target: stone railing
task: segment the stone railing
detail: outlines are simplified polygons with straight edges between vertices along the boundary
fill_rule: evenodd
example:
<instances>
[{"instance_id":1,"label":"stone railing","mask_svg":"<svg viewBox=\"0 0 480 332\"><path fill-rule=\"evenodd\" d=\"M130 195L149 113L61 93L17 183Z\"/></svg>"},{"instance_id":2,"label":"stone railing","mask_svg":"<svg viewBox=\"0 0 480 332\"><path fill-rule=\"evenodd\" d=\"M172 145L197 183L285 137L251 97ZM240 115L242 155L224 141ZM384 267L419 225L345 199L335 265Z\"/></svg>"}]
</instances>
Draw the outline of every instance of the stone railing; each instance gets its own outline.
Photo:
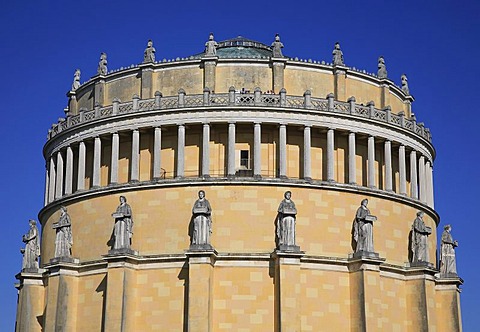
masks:
<instances>
[{"instance_id":1,"label":"stone railing","mask_svg":"<svg viewBox=\"0 0 480 332\"><path fill-rule=\"evenodd\" d=\"M383 109L376 109L373 102L369 102L366 106L357 104L354 97L349 98L347 102L336 101L333 94L329 94L325 99L311 97L311 92L307 90L303 96L287 96L285 88L281 90L279 94L263 94L259 88L255 89L254 93L238 93L232 86L226 94L212 94L207 88L202 95L186 95L184 90L180 89L177 96L163 97L161 93L157 91L154 98L142 100L135 94L130 102L122 103L117 99L113 100L112 105L104 107L96 104L93 110L80 109L79 114L69 116L65 119L61 118L57 124L53 124L48 133L49 140L61 132L80 124L124 114L158 110L204 107L239 107L246 106L271 107L297 109L302 109L341 114L362 118L370 119L406 129L431 142L432 138L429 129L425 127L423 123L418 123L413 119L406 118L403 112L394 115L389 106Z\"/></svg>"}]
</instances>

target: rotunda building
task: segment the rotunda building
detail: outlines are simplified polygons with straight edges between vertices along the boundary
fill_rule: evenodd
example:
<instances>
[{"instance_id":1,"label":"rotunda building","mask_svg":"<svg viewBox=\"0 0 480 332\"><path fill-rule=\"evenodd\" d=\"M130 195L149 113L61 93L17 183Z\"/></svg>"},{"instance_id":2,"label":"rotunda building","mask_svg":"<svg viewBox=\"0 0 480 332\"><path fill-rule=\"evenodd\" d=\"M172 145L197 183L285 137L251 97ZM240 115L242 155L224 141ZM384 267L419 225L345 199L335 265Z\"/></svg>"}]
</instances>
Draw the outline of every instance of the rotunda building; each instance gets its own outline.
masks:
<instances>
[{"instance_id":1,"label":"rotunda building","mask_svg":"<svg viewBox=\"0 0 480 332\"><path fill-rule=\"evenodd\" d=\"M460 331L459 276L442 274L437 266L437 227L440 219L434 208L433 169L435 151L430 130L414 116L406 75L400 88L388 77L382 56L377 75L345 66L339 44L334 49L332 63L284 57L279 36L269 45L241 37L216 42L211 34L203 52L186 58L157 61L153 42L149 42L141 64L108 72L106 54L102 54L97 75L80 85L79 71L71 90L65 116L51 127L43 152L46 160L45 206L38 215L42 227L39 269L24 269L19 275L18 331L367 331ZM60 232L62 206L69 215L67 254L58 254L59 243L66 243ZM423 246L416 246L414 221L418 215L425 229Z\"/></svg>"}]
</instances>

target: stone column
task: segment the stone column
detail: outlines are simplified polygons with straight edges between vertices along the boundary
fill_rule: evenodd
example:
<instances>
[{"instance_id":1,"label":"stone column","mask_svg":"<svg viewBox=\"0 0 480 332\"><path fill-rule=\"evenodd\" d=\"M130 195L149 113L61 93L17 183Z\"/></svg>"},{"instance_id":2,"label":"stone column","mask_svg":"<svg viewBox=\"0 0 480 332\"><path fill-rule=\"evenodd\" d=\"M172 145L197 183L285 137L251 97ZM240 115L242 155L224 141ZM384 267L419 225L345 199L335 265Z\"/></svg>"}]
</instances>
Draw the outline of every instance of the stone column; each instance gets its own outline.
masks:
<instances>
[{"instance_id":1,"label":"stone column","mask_svg":"<svg viewBox=\"0 0 480 332\"><path fill-rule=\"evenodd\" d=\"M110 179L110 183L113 184L118 183L118 174L119 152L119 134L117 133L113 133L112 136L112 141L111 160Z\"/></svg>"},{"instance_id":2,"label":"stone column","mask_svg":"<svg viewBox=\"0 0 480 332\"><path fill-rule=\"evenodd\" d=\"M419 195L421 202L426 203L426 197L427 199L426 190L426 182L425 161L425 156L421 155L418 162L418 168L419 188Z\"/></svg>"},{"instance_id":3,"label":"stone column","mask_svg":"<svg viewBox=\"0 0 480 332\"><path fill-rule=\"evenodd\" d=\"M46 163L45 176L45 183L44 200L44 206L46 206L49 202L49 184L50 186L49 179L49 163L48 159Z\"/></svg>"},{"instance_id":4,"label":"stone column","mask_svg":"<svg viewBox=\"0 0 480 332\"><path fill-rule=\"evenodd\" d=\"M281 124L279 128L279 177L282 178L286 178L287 168L287 158L286 154L287 150L287 133L286 126L285 124Z\"/></svg>"},{"instance_id":5,"label":"stone column","mask_svg":"<svg viewBox=\"0 0 480 332\"><path fill-rule=\"evenodd\" d=\"M101 176L100 172L101 164L101 140L98 136L94 138L94 149L93 170L93 177L92 186L95 187L99 187L101 182Z\"/></svg>"},{"instance_id":6,"label":"stone column","mask_svg":"<svg viewBox=\"0 0 480 332\"><path fill-rule=\"evenodd\" d=\"M48 200L49 204L51 201L52 203L55 198L55 181L57 177L55 170L55 162L53 159L53 157L50 157L50 173L49 171L50 178L50 182L48 188Z\"/></svg>"},{"instance_id":7,"label":"stone column","mask_svg":"<svg viewBox=\"0 0 480 332\"><path fill-rule=\"evenodd\" d=\"M185 161L185 126L184 124L180 124L179 123L178 128L177 157L177 173L175 177L180 178L184 177Z\"/></svg>"},{"instance_id":8,"label":"stone column","mask_svg":"<svg viewBox=\"0 0 480 332\"><path fill-rule=\"evenodd\" d=\"M83 141L79 143L79 151L78 164L77 185L77 190L84 190L85 188L85 173L86 153L86 147L84 142Z\"/></svg>"},{"instance_id":9,"label":"stone column","mask_svg":"<svg viewBox=\"0 0 480 332\"><path fill-rule=\"evenodd\" d=\"M386 140L384 144L385 165L385 190L389 191L393 191L392 178L392 163L391 146L391 142L392 141Z\"/></svg>"},{"instance_id":10,"label":"stone column","mask_svg":"<svg viewBox=\"0 0 480 332\"><path fill-rule=\"evenodd\" d=\"M334 129L329 128L327 132L327 181L333 182L335 181L334 170L335 163L334 152Z\"/></svg>"},{"instance_id":11,"label":"stone column","mask_svg":"<svg viewBox=\"0 0 480 332\"><path fill-rule=\"evenodd\" d=\"M227 176L230 177L234 177L235 175L235 135L236 137L235 128L235 123L229 123L228 132L228 142L227 163Z\"/></svg>"},{"instance_id":12,"label":"stone column","mask_svg":"<svg viewBox=\"0 0 480 332\"><path fill-rule=\"evenodd\" d=\"M367 182L367 186L371 188L375 188L375 141L373 136L369 136L368 139L368 157Z\"/></svg>"},{"instance_id":13,"label":"stone column","mask_svg":"<svg viewBox=\"0 0 480 332\"><path fill-rule=\"evenodd\" d=\"M208 123L204 123L203 126L202 147L202 176L205 177L210 177L210 151L209 147L210 137L210 124Z\"/></svg>"},{"instance_id":14,"label":"stone column","mask_svg":"<svg viewBox=\"0 0 480 332\"><path fill-rule=\"evenodd\" d=\"M254 151L253 155L254 163L254 177L260 178L261 176L261 124L259 123L255 123L254 126Z\"/></svg>"},{"instance_id":15,"label":"stone column","mask_svg":"<svg viewBox=\"0 0 480 332\"><path fill-rule=\"evenodd\" d=\"M311 179L311 127L307 125L304 128L304 179L310 181Z\"/></svg>"},{"instance_id":16,"label":"stone column","mask_svg":"<svg viewBox=\"0 0 480 332\"><path fill-rule=\"evenodd\" d=\"M350 132L349 134L348 141L349 157L348 155L349 180L349 184L356 184L356 137L354 132Z\"/></svg>"},{"instance_id":17,"label":"stone column","mask_svg":"<svg viewBox=\"0 0 480 332\"><path fill-rule=\"evenodd\" d=\"M428 159L425 164L425 177L426 197L426 202L428 206L431 206L431 169L430 162Z\"/></svg>"},{"instance_id":18,"label":"stone column","mask_svg":"<svg viewBox=\"0 0 480 332\"><path fill-rule=\"evenodd\" d=\"M399 150L399 180L400 184L399 193L403 195L406 195L406 164L405 147L404 145L400 145Z\"/></svg>"},{"instance_id":19,"label":"stone column","mask_svg":"<svg viewBox=\"0 0 480 332\"><path fill-rule=\"evenodd\" d=\"M63 194L63 182L64 170L63 157L60 151L57 152L56 177L56 178L55 198L61 198Z\"/></svg>"},{"instance_id":20,"label":"stone column","mask_svg":"<svg viewBox=\"0 0 480 332\"><path fill-rule=\"evenodd\" d=\"M134 129L132 133L132 143L131 164L131 169L130 180L133 181L139 181L139 165L140 141L140 137L138 129Z\"/></svg>"},{"instance_id":21,"label":"stone column","mask_svg":"<svg viewBox=\"0 0 480 332\"><path fill-rule=\"evenodd\" d=\"M413 198L417 199L418 197L417 173L417 164L416 151L412 150L410 154L410 196Z\"/></svg>"},{"instance_id":22,"label":"stone column","mask_svg":"<svg viewBox=\"0 0 480 332\"><path fill-rule=\"evenodd\" d=\"M154 179L158 179L162 177L161 170L161 138L162 130L159 126L154 129L154 139L153 160L153 177Z\"/></svg>"},{"instance_id":23,"label":"stone column","mask_svg":"<svg viewBox=\"0 0 480 332\"><path fill-rule=\"evenodd\" d=\"M72 193L73 181L73 153L72 149L69 145L66 150L66 162L65 183L65 194L68 195Z\"/></svg>"},{"instance_id":24,"label":"stone column","mask_svg":"<svg viewBox=\"0 0 480 332\"><path fill-rule=\"evenodd\" d=\"M432 164L430 164L429 171L429 176L430 186L429 191L430 203L430 207L433 208L434 208L434 194L433 177L433 169Z\"/></svg>"}]
</instances>

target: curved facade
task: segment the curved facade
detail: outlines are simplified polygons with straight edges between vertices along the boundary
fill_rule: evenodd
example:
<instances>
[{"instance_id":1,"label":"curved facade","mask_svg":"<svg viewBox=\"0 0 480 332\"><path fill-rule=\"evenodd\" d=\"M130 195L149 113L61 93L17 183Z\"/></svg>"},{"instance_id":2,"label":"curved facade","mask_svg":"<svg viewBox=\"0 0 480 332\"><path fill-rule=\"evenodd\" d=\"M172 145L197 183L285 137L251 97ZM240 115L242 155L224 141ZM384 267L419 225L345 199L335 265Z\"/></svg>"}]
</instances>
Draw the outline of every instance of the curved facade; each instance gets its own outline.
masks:
<instances>
[{"instance_id":1,"label":"curved facade","mask_svg":"<svg viewBox=\"0 0 480 332\"><path fill-rule=\"evenodd\" d=\"M435 153L429 129L415 119L410 106L414 99L390 80L344 66L273 56L270 47L263 44L240 37L218 43L214 55L199 54L185 59L149 62L95 76L70 93L66 117L50 128L44 150L46 165L45 207L38 214L42 225L41 261L38 273L20 273L20 298L17 330L117 331L223 331L318 331L320 327L344 331L456 331L461 329L458 292L459 278L441 278L436 267L436 240L439 217L434 209L433 168ZM192 250L192 208L199 190L204 190L212 210L211 249ZM355 243L352 239L353 220L363 198L369 198L369 210L378 218L374 225L374 255L354 255ZM277 210L285 191L291 191L296 207L296 244L300 250L283 250L276 244ZM133 211L132 251L120 253L110 250L115 208L121 195L125 196ZM410 233L417 211L425 212L423 220L433 230L428 241L428 263L411 265ZM61 206L66 206L72 221L72 259L62 260L55 257L55 224Z\"/></svg>"}]
</instances>

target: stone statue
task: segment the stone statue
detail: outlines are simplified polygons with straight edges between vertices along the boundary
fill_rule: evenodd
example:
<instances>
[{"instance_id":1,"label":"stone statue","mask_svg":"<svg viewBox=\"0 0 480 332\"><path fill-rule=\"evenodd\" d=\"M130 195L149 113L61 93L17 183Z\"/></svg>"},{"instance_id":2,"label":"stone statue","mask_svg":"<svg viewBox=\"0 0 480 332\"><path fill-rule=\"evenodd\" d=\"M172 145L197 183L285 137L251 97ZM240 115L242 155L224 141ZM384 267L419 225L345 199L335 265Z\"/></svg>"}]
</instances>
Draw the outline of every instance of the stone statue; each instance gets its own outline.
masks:
<instances>
[{"instance_id":1,"label":"stone statue","mask_svg":"<svg viewBox=\"0 0 480 332\"><path fill-rule=\"evenodd\" d=\"M286 247L296 247L295 232L296 216L297 212L295 204L291 199L291 191L286 191L284 194L284 198L281 202L278 208L277 229L277 234L279 246L281 250Z\"/></svg>"},{"instance_id":2,"label":"stone statue","mask_svg":"<svg viewBox=\"0 0 480 332\"><path fill-rule=\"evenodd\" d=\"M123 196L119 196L120 204L112 215L115 220L114 228L113 233L114 241L112 249L114 250L123 249L130 249L131 245L131 240L133 233L133 222L131 206L127 203L127 199Z\"/></svg>"},{"instance_id":3,"label":"stone statue","mask_svg":"<svg viewBox=\"0 0 480 332\"><path fill-rule=\"evenodd\" d=\"M55 249L55 253L54 257L69 257L71 254L71 248L73 244L73 239L71 229L71 220L66 208L63 205L60 209L60 217L58 222L52 224L52 228L56 230Z\"/></svg>"},{"instance_id":4,"label":"stone statue","mask_svg":"<svg viewBox=\"0 0 480 332\"><path fill-rule=\"evenodd\" d=\"M387 72L384 57L382 56L381 55L378 59L378 70L377 74L378 78L385 79L387 78Z\"/></svg>"},{"instance_id":5,"label":"stone statue","mask_svg":"<svg viewBox=\"0 0 480 332\"><path fill-rule=\"evenodd\" d=\"M30 227L29 232L23 235L22 240L25 244L25 248L20 250L23 255L22 270L36 270L39 268L38 259L40 255L40 248L39 233L36 224L36 220L29 220L29 225Z\"/></svg>"},{"instance_id":6,"label":"stone statue","mask_svg":"<svg viewBox=\"0 0 480 332\"><path fill-rule=\"evenodd\" d=\"M102 52L100 58L97 70L97 74L100 75L106 75L108 70L107 69L107 57L106 53Z\"/></svg>"},{"instance_id":7,"label":"stone statue","mask_svg":"<svg viewBox=\"0 0 480 332\"><path fill-rule=\"evenodd\" d=\"M275 37L275 41L271 44L272 52L272 57L276 58L280 58L284 56L283 55L281 49L284 47L283 43L280 42L280 39L279 34L276 34Z\"/></svg>"},{"instance_id":8,"label":"stone statue","mask_svg":"<svg viewBox=\"0 0 480 332\"><path fill-rule=\"evenodd\" d=\"M369 213L370 211L367 207L368 203L368 199L363 199L361 202L361 205L357 210L355 218L354 223L353 237L356 243L355 253L362 252L374 253L373 236L373 222L377 220L377 218Z\"/></svg>"},{"instance_id":9,"label":"stone statue","mask_svg":"<svg viewBox=\"0 0 480 332\"><path fill-rule=\"evenodd\" d=\"M144 58L143 63L151 63L155 62L155 53L156 51L154 47L153 46L153 42L152 40L148 40L147 45L147 47L144 52Z\"/></svg>"},{"instance_id":10,"label":"stone statue","mask_svg":"<svg viewBox=\"0 0 480 332\"><path fill-rule=\"evenodd\" d=\"M334 48L333 53L332 51L333 59L332 58L333 65L335 65L344 66L345 64L344 63L343 52L341 51L339 42L336 42Z\"/></svg>"},{"instance_id":11,"label":"stone statue","mask_svg":"<svg viewBox=\"0 0 480 332\"><path fill-rule=\"evenodd\" d=\"M212 32L211 34L210 32L209 39L205 44L205 56L216 56L216 48L218 47L218 43L214 40L214 36Z\"/></svg>"},{"instance_id":12,"label":"stone statue","mask_svg":"<svg viewBox=\"0 0 480 332\"><path fill-rule=\"evenodd\" d=\"M74 79L73 81L71 90L74 91L79 88L81 84L80 83L80 77L81 73L80 69L76 69L75 73L74 74Z\"/></svg>"},{"instance_id":13,"label":"stone statue","mask_svg":"<svg viewBox=\"0 0 480 332\"><path fill-rule=\"evenodd\" d=\"M412 262L416 263L419 262L428 262L429 260L427 241L428 237L432 231L430 227L426 226L423 220L424 213L422 211L418 211L415 219L412 226L412 239L411 243L412 257Z\"/></svg>"},{"instance_id":14,"label":"stone statue","mask_svg":"<svg viewBox=\"0 0 480 332\"><path fill-rule=\"evenodd\" d=\"M440 264L440 274L444 276L450 276L448 275L456 276L457 274L456 266L455 249L458 245L458 242L453 240L451 233L451 225L446 225L442 234L441 241Z\"/></svg>"},{"instance_id":15,"label":"stone statue","mask_svg":"<svg viewBox=\"0 0 480 332\"><path fill-rule=\"evenodd\" d=\"M408 84L408 80L406 74L402 74L401 77L401 88L403 92L407 95L410 95L409 90Z\"/></svg>"},{"instance_id":16,"label":"stone statue","mask_svg":"<svg viewBox=\"0 0 480 332\"><path fill-rule=\"evenodd\" d=\"M211 214L212 210L208 200L205 197L205 191L201 190L198 193L198 198L195 202L192 209L193 219L193 233L191 246L198 247L206 249L211 248L210 241L210 236L212 232L212 223Z\"/></svg>"}]
</instances>

